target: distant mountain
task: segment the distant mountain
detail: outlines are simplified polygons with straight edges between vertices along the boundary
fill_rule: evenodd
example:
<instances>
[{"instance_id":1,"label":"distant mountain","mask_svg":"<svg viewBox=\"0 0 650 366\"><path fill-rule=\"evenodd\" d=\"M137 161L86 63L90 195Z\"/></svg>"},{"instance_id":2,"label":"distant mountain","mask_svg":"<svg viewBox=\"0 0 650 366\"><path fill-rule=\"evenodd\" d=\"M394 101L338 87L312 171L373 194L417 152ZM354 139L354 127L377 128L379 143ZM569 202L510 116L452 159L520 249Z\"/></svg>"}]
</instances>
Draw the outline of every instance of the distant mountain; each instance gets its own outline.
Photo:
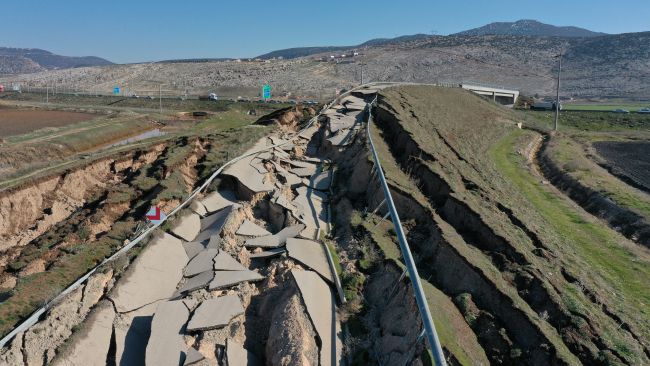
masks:
<instances>
[{"instance_id":1,"label":"distant mountain","mask_svg":"<svg viewBox=\"0 0 650 366\"><path fill-rule=\"evenodd\" d=\"M20 56L12 56L0 55L0 74L28 73L38 72L47 70L38 64L30 59Z\"/></svg>"},{"instance_id":2,"label":"distant mountain","mask_svg":"<svg viewBox=\"0 0 650 366\"><path fill-rule=\"evenodd\" d=\"M571 26L559 27L547 24L534 20L521 20L514 22L499 22L491 23L482 27L477 28L449 35L451 36L471 36L494 35L528 35L551 36L574 37L593 37L605 35L607 33L589 31L585 29Z\"/></svg>"},{"instance_id":3,"label":"distant mountain","mask_svg":"<svg viewBox=\"0 0 650 366\"><path fill-rule=\"evenodd\" d=\"M19 57L23 57L31 60L39 65L43 68L50 70L55 69L64 69L76 67L81 65L88 66L93 66L114 65L114 63L99 57L91 56L79 57L63 56L57 55L45 50L30 48L18 48L0 47L0 55ZM17 71L20 72L34 72L26 70L24 71Z\"/></svg>"},{"instance_id":4,"label":"distant mountain","mask_svg":"<svg viewBox=\"0 0 650 366\"><path fill-rule=\"evenodd\" d=\"M365 47L366 46L376 46L416 40L426 38L432 37L431 35L423 34L417 34L415 35L409 35L392 38L379 38L373 39L359 45L351 46L335 46L313 47L303 47L284 49L275 51L262 55L256 57L256 58L269 59L276 57L281 57L288 59L307 56L321 53Z\"/></svg>"}]
</instances>

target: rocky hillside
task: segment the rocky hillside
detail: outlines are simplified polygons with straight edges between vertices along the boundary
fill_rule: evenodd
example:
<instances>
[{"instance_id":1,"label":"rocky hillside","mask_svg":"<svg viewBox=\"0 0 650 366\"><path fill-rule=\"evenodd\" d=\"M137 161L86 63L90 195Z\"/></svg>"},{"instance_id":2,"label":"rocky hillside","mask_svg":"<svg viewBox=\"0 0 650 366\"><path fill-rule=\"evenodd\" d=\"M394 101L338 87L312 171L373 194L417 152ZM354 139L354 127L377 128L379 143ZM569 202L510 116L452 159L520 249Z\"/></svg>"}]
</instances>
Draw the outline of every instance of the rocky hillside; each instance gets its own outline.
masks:
<instances>
[{"instance_id":1,"label":"rocky hillside","mask_svg":"<svg viewBox=\"0 0 650 366\"><path fill-rule=\"evenodd\" d=\"M0 55L15 57L21 57L29 59L41 66L41 68L50 70L55 69L63 69L84 66L114 65L114 63L99 57L91 56L78 57L64 56L57 55L45 50L30 48L20 48L0 47ZM27 65L26 68L21 69L17 68L11 73L27 73L39 71Z\"/></svg>"},{"instance_id":2,"label":"rocky hillside","mask_svg":"<svg viewBox=\"0 0 650 366\"><path fill-rule=\"evenodd\" d=\"M284 49L275 51L258 56L257 58L268 59L282 57L285 59L289 59L307 56L327 52L332 52L340 50L345 50L370 46L377 46L422 39L431 37L431 35L423 34L418 34L414 35L407 35L389 39L390 38L378 38L370 40L359 45L351 46L336 46L314 47L303 47Z\"/></svg>"},{"instance_id":3,"label":"rocky hillside","mask_svg":"<svg viewBox=\"0 0 650 366\"><path fill-rule=\"evenodd\" d=\"M311 99L323 99L333 97L336 89L348 89L361 81L361 68L358 62L364 62L364 81L386 81L428 83L444 82L459 83L466 81L520 88L524 95L543 97L555 94L557 67L556 54L565 54L562 69L562 94L584 99L623 97L647 100L650 90L650 63L650 32L642 32L594 37L562 37L519 35L495 35L460 37L432 37L388 45L364 47L363 56L356 57L356 63L317 62L322 58L329 58L330 51L294 60L280 60L269 63L251 62L188 63L123 65L109 68L98 67L30 74L29 79L39 86L49 83L74 85L78 88L107 91L118 85L132 85L135 90L157 90L160 83L166 84L163 90L182 91L185 84L193 94L218 91L222 88L259 88L265 84L271 85L273 97L290 94ZM0 77L0 83L7 83L13 77Z\"/></svg>"},{"instance_id":4,"label":"rocky hillside","mask_svg":"<svg viewBox=\"0 0 650 366\"><path fill-rule=\"evenodd\" d=\"M44 71L45 69L35 62L25 57L19 56L14 56L0 55L0 73L3 74L26 73L30 73L35 72Z\"/></svg>"},{"instance_id":5,"label":"rocky hillside","mask_svg":"<svg viewBox=\"0 0 650 366\"><path fill-rule=\"evenodd\" d=\"M594 37L604 35L606 33L590 31L582 28L571 26L560 27L542 23L535 20L521 20L514 22L496 22L488 24L484 26L453 34L450 36L471 36L492 35L496 34L501 35L535 35L550 36L573 37Z\"/></svg>"}]
</instances>

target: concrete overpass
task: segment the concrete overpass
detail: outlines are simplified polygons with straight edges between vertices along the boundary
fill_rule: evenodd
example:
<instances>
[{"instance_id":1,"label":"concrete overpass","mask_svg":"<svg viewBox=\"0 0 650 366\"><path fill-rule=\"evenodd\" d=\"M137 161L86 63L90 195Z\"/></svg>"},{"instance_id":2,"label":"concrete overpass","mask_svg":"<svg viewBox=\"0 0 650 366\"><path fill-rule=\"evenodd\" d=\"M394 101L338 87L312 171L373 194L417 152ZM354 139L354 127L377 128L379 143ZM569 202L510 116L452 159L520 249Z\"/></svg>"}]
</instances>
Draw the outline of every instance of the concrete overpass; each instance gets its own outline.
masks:
<instances>
[{"instance_id":1,"label":"concrete overpass","mask_svg":"<svg viewBox=\"0 0 650 366\"><path fill-rule=\"evenodd\" d=\"M461 85L462 88L471 91L475 93L489 97L494 100L502 104L514 104L519 95L519 89L492 85L483 84L468 82L463 82Z\"/></svg>"}]
</instances>

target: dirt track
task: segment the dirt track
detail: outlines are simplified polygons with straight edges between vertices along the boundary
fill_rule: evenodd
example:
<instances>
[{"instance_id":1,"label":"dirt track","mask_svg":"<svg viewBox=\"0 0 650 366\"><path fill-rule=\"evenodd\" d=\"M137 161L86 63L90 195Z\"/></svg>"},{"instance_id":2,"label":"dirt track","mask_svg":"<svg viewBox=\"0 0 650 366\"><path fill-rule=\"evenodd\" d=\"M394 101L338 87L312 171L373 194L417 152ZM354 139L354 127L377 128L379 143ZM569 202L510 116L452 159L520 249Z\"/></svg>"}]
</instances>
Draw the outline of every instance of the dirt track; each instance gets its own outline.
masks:
<instances>
[{"instance_id":1,"label":"dirt track","mask_svg":"<svg viewBox=\"0 0 650 366\"><path fill-rule=\"evenodd\" d=\"M0 109L0 138L3 138L31 132L46 127L60 127L90 120L97 116L93 114L68 112L58 111L38 111L26 110Z\"/></svg>"}]
</instances>

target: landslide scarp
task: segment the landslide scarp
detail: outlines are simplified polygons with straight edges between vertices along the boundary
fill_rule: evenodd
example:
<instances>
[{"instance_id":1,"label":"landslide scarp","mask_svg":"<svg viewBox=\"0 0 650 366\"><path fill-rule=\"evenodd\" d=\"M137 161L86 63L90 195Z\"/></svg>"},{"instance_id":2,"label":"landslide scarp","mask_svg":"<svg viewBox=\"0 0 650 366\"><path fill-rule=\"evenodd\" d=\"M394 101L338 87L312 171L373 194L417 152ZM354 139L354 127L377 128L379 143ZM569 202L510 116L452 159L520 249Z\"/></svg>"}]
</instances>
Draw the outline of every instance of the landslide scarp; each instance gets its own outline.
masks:
<instances>
[{"instance_id":1,"label":"landslide scarp","mask_svg":"<svg viewBox=\"0 0 650 366\"><path fill-rule=\"evenodd\" d=\"M516 129L515 117L496 105L459 89L424 87L391 88L380 93L374 114L379 133L402 172L408 174L433 209L428 218L417 223L429 227L431 235L428 241L413 240L410 246L421 262L417 265L431 275L431 282L456 301L492 362L504 364L598 364L607 358L628 364L648 363L647 326L641 313L629 313L634 306L602 297L603 288L613 291L612 285L595 270L578 265L585 262L581 253L566 251L562 236L541 217L496 167L490 154L491 148ZM407 219L412 212L404 210ZM636 324L626 328L623 324Z\"/></svg>"},{"instance_id":2,"label":"landslide scarp","mask_svg":"<svg viewBox=\"0 0 650 366\"><path fill-rule=\"evenodd\" d=\"M5 334L34 310L127 243L152 204L158 205L164 212L169 212L188 196L192 190L225 161L226 151L246 143L262 131L258 128L239 128L213 135L180 137L103 158L69 170L24 183L6 191L0 192L0 285L4 300L0 305L0 333Z\"/></svg>"}]
</instances>

